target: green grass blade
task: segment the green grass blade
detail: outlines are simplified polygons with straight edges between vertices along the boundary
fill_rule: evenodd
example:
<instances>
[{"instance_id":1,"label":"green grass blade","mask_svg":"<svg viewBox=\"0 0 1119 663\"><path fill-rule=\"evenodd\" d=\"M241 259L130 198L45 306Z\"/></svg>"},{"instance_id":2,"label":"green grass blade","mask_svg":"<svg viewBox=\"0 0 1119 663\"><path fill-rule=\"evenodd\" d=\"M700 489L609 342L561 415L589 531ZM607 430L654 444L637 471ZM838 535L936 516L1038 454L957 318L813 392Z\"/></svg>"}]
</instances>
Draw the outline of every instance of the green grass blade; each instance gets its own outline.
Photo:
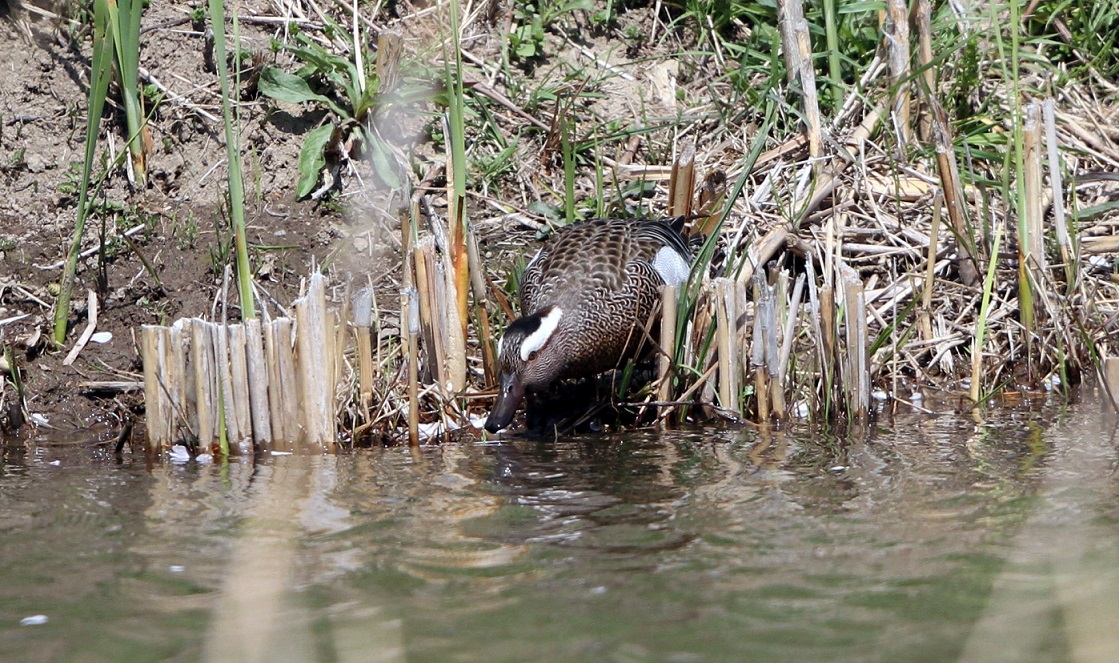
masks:
<instances>
[{"instance_id":1,"label":"green grass blade","mask_svg":"<svg viewBox=\"0 0 1119 663\"><path fill-rule=\"evenodd\" d=\"M836 19L836 0L823 0L823 9L825 20L825 31L828 54L829 77L831 89L831 99L833 112L838 112L843 102L842 77L840 60L838 31Z\"/></svg>"}]
</instances>

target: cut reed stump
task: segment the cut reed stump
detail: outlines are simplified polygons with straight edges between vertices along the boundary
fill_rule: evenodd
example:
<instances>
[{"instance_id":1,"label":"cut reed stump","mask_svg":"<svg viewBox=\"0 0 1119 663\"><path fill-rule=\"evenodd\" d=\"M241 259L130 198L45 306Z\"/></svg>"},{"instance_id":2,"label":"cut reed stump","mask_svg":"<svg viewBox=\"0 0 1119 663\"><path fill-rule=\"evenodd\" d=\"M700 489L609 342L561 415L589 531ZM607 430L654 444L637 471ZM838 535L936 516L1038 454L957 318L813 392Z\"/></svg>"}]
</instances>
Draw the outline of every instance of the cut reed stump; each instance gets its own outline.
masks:
<instances>
[{"instance_id":1,"label":"cut reed stump","mask_svg":"<svg viewBox=\"0 0 1119 663\"><path fill-rule=\"evenodd\" d=\"M327 310L323 275L311 275L305 296L295 302L295 319L280 318L262 323L254 319L242 324L225 325L197 319L181 319L170 327L144 326L141 333L149 444L165 449L177 443L195 442L200 452L224 448L222 437L232 453L248 453L255 449L332 451L335 445L335 393L338 382L334 328L339 325L335 314Z\"/></svg>"}]
</instances>

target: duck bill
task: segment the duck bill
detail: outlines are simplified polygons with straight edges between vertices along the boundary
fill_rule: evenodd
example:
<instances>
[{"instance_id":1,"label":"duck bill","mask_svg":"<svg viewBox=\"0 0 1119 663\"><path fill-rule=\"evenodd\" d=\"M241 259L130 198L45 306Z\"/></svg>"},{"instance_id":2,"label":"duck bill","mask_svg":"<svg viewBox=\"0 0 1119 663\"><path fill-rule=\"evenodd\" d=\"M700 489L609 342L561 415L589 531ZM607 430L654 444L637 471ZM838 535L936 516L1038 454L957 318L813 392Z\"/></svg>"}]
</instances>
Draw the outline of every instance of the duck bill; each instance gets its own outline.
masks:
<instances>
[{"instance_id":1,"label":"duck bill","mask_svg":"<svg viewBox=\"0 0 1119 663\"><path fill-rule=\"evenodd\" d=\"M519 378L513 373L502 371L499 380L499 391L493 408L485 423L485 429L491 433L495 433L509 425L513 418L524 396L525 389Z\"/></svg>"}]
</instances>

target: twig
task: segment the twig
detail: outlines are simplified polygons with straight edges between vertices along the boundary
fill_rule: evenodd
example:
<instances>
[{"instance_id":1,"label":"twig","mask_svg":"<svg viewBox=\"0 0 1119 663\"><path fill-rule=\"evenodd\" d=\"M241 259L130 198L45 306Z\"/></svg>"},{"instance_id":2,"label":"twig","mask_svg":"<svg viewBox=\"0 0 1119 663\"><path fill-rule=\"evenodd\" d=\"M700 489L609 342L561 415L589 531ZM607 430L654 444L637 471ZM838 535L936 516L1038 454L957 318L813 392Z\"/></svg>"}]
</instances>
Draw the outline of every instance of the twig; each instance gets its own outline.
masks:
<instances>
[{"instance_id":1,"label":"twig","mask_svg":"<svg viewBox=\"0 0 1119 663\"><path fill-rule=\"evenodd\" d=\"M221 119L204 110L186 98L178 94L171 90L153 75L145 67L139 67L138 72L142 79L154 86L162 93L172 101L185 107L189 110L208 120L217 124L222 123Z\"/></svg>"},{"instance_id":2,"label":"twig","mask_svg":"<svg viewBox=\"0 0 1119 663\"><path fill-rule=\"evenodd\" d=\"M82 334L77 342L62 363L65 367L71 365L76 359L79 354L86 345L96 329L97 321L97 313L98 303L96 293L92 290L88 290L88 304L87 311L88 319L87 324Z\"/></svg>"}]
</instances>

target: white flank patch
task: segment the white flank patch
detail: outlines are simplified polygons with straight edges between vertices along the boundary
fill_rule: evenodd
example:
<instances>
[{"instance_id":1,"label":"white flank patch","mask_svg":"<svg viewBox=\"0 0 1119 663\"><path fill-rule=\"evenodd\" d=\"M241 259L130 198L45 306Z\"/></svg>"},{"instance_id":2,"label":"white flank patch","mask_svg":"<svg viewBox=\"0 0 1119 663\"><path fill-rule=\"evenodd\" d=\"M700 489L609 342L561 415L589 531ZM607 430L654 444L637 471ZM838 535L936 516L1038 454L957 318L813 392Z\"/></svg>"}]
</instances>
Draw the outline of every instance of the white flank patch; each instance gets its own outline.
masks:
<instances>
[{"instance_id":1,"label":"white flank patch","mask_svg":"<svg viewBox=\"0 0 1119 663\"><path fill-rule=\"evenodd\" d=\"M690 265L685 258L672 248L664 245L657 253L653 262L653 267L667 285L678 286L689 278Z\"/></svg>"},{"instance_id":2,"label":"white flank patch","mask_svg":"<svg viewBox=\"0 0 1119 663\"><path fill-rule=\"evenodd\" d=\"M522 343L520 351L521 359L528 362L530 355L544 346L556 329L562 316L563 312L559 307L553 307L551 311L541 319L541 323L538 329L526 337Z\"/></svg>"},{"instance_id":3,"label":"white flank patch","mask_svg":"<svg viewBox=\"0 0 1119 663\"><path fill-rule=\"evenodd\" d=\"M497 340L496 352L499 362L502 355L502 349L504 334Z\"/></svg>"}]
</instances>

